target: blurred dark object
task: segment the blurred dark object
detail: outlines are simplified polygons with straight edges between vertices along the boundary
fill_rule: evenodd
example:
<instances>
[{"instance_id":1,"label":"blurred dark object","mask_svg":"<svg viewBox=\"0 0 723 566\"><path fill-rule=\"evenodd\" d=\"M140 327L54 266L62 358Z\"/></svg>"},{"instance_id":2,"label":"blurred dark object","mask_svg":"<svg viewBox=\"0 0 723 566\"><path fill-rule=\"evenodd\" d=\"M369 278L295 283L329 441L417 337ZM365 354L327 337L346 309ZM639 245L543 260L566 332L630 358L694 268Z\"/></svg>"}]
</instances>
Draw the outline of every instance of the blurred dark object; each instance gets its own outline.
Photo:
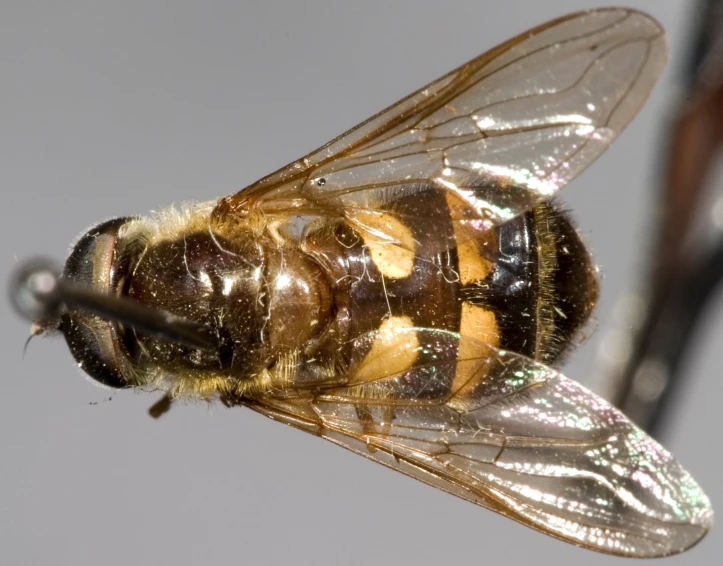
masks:
<instances>
[{"instance_id":1,"label":"blurred dark object","mask_svg":"<svg viewBox=\"0 0 723 566\"><path fill-rule=\"evenodd\" d=\"M709 299L723 276L723 231L711 223L712 242L690 242L700 230L698 223L707 185L716 169L723 135L723 0L704 0L698 5L700 15L692 59L686 72L687 90L672 124L664 161L659 207L648 275L640 302L643 306L637 321L633 320L632 348L614 378L612 401L632 419L653 435L658 435L671 402L684 385L685 375L681 371L687 349L704 314Z\"/></svg>"}]
</instances>

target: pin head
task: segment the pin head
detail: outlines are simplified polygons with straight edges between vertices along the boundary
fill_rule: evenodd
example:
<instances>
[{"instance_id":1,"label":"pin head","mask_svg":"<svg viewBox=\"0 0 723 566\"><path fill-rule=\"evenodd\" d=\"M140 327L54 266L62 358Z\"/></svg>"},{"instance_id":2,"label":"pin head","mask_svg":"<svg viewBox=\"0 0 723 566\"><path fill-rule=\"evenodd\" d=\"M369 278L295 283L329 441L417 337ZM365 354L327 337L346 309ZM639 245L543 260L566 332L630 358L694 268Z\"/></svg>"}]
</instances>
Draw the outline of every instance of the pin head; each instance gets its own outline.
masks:
<instances>
[{"instance_id":1,"label":"pin head","mask_svg":"<svg viewBox=\"0 0 723 566\"><path fill-rule=\"evenodd\" d=\"M21 266L15 273L10 285L10 296L12 304L20 315L29 320L34 322L57 317L62 303L58 293L59 271L51 261L43 259L34 259Z\"/></svg>"}]
</instances>

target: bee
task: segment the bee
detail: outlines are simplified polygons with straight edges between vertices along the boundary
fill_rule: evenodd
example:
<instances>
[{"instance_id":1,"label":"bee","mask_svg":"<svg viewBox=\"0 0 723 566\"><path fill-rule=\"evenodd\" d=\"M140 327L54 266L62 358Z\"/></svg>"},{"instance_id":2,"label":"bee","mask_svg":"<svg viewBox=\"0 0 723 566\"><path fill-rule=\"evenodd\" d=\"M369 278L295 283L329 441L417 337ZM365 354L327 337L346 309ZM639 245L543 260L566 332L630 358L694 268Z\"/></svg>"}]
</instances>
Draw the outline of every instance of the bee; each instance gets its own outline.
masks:
<instances>
[{"instance_id":1,"label":"bee","mask_svg":"<svg viewBox=\"0 0 723 566\"><path fill-rule=\"evenodd\" d=\"M313 152L238 192L213 202L166 209L150 217L115 218L93 227L75 243L59 278L45 265L34 264L18 275L14 297L40 330L60 331L79 366L102 386L163 392L164 398L152 409L157 417L176 399L220 400L227 406L241 406L330 441L377 462L567 542L601 552L636 558L676 554L696 544L712 526L713 512L707 496L679 462L608 403L554 369L577 341L598 297L597 268L567 215L552 198L597 158L634 117L650 93L667 60L666 34L650 16L628 9L600 9L566 16L534 28L457 68Z\"/></svg>"}]
</instances>

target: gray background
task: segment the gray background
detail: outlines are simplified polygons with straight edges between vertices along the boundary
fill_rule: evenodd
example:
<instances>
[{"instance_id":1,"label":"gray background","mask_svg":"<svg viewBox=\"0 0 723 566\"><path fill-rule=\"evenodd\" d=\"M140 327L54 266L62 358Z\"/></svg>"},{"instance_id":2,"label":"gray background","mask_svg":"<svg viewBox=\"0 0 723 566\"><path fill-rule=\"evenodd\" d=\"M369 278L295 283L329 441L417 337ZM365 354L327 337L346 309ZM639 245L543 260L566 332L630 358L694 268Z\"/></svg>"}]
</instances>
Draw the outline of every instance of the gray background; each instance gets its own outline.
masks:
<instances>
[{"instance_id":1,"label":"gray background","mask_svg":"<svg viewBox=\"0 0 723 566\"><path fill-rule=\"evenodd\" d=\"M362 2L36 2L0 3L0 277L3 287L17 259L40 253L61 259L80 230L106 217L139 213L189 199L206 200L232 192L310 150L434 78L513 35L558 15L601 4L582 0ZM177 407L156 423L145 412L157 398L125 391L102 403L108 394L84 381L61 340L32 342L24 361L21 350L29 327L0 300L0 345L4 367L0 388L0 563L44 565L243 564L611 564L615 559L571 547L390 471L322 441L245 411L198 405ZM612 321L615 303L640 268L639 253L650 224L649 210L665 128L678 93L677 78L687 52L694 3L689 0L618 2L654 13L670 33L672 62L648 105L612 149L563 194L605 273L597 333L572 359L565 373L589 384L600 340ZM665 443L704 486L715 503L723 501L720 410L722 350L714 347L723 329L723 304L719 301L688 365L693 379L671 417ZM698 548L665 564L715 564L723 553L723 536L716 529Z\"/></svg>"}]
</instances>

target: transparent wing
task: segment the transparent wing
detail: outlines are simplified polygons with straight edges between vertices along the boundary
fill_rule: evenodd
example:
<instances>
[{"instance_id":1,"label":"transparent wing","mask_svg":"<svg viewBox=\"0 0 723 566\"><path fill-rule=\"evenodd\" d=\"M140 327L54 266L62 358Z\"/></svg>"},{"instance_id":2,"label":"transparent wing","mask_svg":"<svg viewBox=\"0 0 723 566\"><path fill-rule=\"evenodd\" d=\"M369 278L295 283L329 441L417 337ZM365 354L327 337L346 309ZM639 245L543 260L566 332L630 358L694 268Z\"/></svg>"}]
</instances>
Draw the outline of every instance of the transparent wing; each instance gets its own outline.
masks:
<instances>
[{"instance_id":1,"label":"transparent wing","mask_svg":"<svg viewBox=\"0 0 723 566\"><path fill-rule=\"evenodd\" d=\"M344 387L289 399L262 399L248 403L253 410L327 439L371 459L558 538L602 552L633 557L657 557L681 552L698 542L711 527L713 515L710 503L700 487L669 453L605 401L558 372L521 355L504 351L439 330L404 329L408 339L397 337L388 341L389 348L377 347L373 358L358 363ZM418 349L419 357L410 365L409 348L399 348L404 341Z\"/></svg>"},{"instance_id":2,"label":"transparent wing","mask_svg":"<svg viewBox=\"0 0 723 566\"><path fill-rule=\"evenodd\" d=\"M222 220L257 209L265 213L343 215L390 209L400 197L435 187L456 195L467 207L455 220L482 222L484 228L507 221L549 197L593 162L625 127L642 106L664 66L667 56L665 35L657 22L645 14L625 9L606 9L574 14L542 25L509 41L440 78L314 152L220 202L215 218ZM426 212L431 223L437 215L449 222L449 211Z\"/></svg>"}]
</instances>

